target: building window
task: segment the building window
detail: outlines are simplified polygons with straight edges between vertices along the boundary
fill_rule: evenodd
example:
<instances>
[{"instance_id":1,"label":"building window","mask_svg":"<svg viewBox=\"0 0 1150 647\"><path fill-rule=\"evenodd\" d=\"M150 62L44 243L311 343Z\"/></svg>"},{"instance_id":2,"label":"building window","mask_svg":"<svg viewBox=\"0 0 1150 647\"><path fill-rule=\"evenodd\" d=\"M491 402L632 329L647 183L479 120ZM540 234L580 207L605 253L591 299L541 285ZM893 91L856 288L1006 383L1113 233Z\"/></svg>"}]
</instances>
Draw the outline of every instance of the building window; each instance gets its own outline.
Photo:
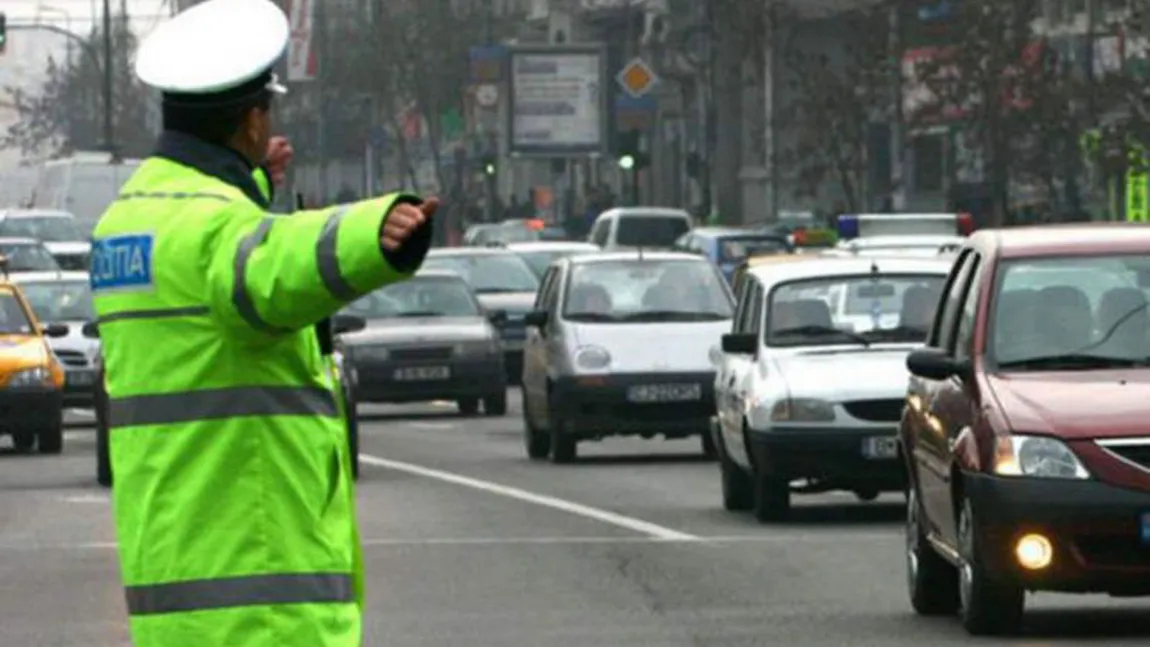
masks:
<instances>
[{"instance_id":1,"label":"building window","mask_svg":"<svg viewBox=\"0 0 1150 647\"><path fill-rule=\"evenodd\" d=\"M914 136L911 145L913 167L912 176L914 190L926 192L941 191L944 187L945 149L942 135L936 134Z\"/></svg>"}]
</instances>

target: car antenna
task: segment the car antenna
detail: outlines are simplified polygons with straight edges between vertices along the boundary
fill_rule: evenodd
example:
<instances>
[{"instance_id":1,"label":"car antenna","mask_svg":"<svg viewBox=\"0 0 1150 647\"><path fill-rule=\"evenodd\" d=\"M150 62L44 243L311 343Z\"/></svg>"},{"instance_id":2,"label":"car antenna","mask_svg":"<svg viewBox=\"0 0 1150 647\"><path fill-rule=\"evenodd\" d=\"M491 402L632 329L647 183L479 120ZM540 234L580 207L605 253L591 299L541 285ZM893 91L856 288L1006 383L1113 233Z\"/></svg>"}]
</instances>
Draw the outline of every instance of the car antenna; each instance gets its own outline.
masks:
<instances>
[{"instance_id":1,"label":"car antenna","mask_svg":"<svg viewBox=\"0 0 1150 647\"><path fill-rule=\"evenodd\" d=\"M879 272L879 268L876 261L872 260L872 262L870 268L870 272L873 274L878 274Z\"/></svg>"},{"instance_id":2,"label":"car antenna","mask_svg":"<svg viewBox=\"0 0 1150 647\"><path fill-rule=\"evenodd\" d=\"M643 249L640 245L639 247L637 247L638 256L638 260L642 261L643 259L644 261L643 253Z\"/></svg>"}]
</instances>

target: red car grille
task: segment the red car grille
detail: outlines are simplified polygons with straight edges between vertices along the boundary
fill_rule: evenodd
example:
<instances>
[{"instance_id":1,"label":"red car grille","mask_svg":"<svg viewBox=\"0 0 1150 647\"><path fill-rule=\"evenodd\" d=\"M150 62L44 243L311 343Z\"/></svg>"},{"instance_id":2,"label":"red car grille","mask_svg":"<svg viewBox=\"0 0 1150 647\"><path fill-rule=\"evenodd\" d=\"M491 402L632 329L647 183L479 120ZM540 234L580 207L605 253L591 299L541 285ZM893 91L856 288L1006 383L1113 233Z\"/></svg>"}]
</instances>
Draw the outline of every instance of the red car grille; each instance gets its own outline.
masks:
<instances>
[{"instance_id":1,"label":"red car grille","mask_svg":"<svg viewBox=\"0 0 1150 647\"><path fill-rule=\"evenodd\" d=\"M1145 468L1150 469L1150 443L1146 444L1113 444L1107 443L1102 445L1105 450L1129 462L1136 464Z\"/></svg>"}]
</instances>

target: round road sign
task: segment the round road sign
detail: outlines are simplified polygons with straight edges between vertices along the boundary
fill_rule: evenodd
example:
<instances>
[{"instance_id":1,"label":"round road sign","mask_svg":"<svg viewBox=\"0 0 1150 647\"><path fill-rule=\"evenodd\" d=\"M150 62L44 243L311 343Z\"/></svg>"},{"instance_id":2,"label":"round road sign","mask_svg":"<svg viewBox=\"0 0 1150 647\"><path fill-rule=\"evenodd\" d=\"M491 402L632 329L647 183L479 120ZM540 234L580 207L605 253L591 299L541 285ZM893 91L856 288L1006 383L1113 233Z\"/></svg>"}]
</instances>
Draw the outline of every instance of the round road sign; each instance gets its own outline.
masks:
<instances>
[{"instance_id":1,"label":"round road sign","mask_svg":"<svg viewBox=\"0 0 1150 647\"><path fill-rule=\"evenodd\" d=\"M475 93L476 100L480 106L487 107L492 107L498 102L499 94L497 86L490 84L482 84L477 87Z\"/></svg>"}]
</instances>

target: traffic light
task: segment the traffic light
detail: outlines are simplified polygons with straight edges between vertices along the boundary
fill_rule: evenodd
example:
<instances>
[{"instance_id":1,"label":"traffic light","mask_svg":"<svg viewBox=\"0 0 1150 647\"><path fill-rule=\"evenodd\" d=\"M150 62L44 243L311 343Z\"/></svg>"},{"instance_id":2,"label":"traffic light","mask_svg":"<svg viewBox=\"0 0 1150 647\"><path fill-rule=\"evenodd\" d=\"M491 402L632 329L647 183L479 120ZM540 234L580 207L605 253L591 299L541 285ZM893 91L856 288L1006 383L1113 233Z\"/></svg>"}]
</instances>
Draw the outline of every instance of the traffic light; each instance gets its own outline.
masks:
<instances>
[{"instance_id":1,"label":"traffic light","mask_svg":"<svg viewBox=\"0 0 1150 647\"><path fill-rule=\"evenodd\" d=\"M638 171L649 165L649 156L641 150L641 142L642 138L641 131L633 129L618 133L616 149L619 167L629 171Z\"/></svg>"},{"instance_id":2,"label":"traffic light","mask_svg":"<svg viewBox=\"0 0 1150 647\"><path fill-rule=\"evenodd\" d=\"M491 177L495 176L498 170L497 163L497 159L495 155L488 154L483 156L481 160L483 172L486 176Z\"/></svg>"},{"instance_id":3,"label":"traffic light","mask_svg":"<svg viewBox=\"0 0 1150 647\"><path fill-rule=\"evenodd\" d=\"M0 54L4 53L6 49L7 39L7 35L6 14L0 11Z\"/></svg>"}]
</instances>

